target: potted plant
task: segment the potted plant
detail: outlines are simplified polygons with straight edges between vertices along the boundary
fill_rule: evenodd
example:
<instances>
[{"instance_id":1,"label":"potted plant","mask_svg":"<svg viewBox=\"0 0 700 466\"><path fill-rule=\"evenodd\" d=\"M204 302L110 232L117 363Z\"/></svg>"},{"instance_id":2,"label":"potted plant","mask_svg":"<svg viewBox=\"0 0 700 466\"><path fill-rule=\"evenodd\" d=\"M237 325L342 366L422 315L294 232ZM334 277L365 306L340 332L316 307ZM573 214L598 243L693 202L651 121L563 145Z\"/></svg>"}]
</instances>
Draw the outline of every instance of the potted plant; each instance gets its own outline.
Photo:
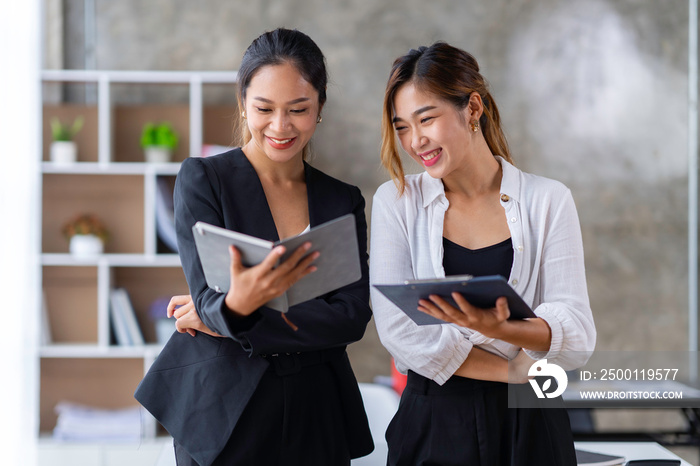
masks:
<instances>
[{"instance_id":1,"label":"potted plant","mask_svg":"<svg viewBox=\"0 0 700 466\"><path fill-rule=\"evenodd\" d=\"M171 161L172 153L176 148L178 143L178 136L169 123L164 122L159 124L147 123L143 128L140 142L145 154L145 158L147 162L158 163L166 163Z\"/></svg>"},{"instance_id":2,"label":"potted plant","mask_svg":"<svg viewBox=\"0 0 700 466\"><path fill-rule=\"evenodd\" d=\"M56 117L52 118L51 122L52 142L50 150L50 160L55 163L64 164L73 163L77 161L77 146L73 139L83 126L84 120L83 116L78 116L71 125L65 125Z\"/></svg>"},{"instance_id":3,"label":"potted plant","mask_svg":"<svg viewBox=\"0 0 700 466\"><path fill-rule=\"evenodd\" d=\"M77 216L63 226L63 233L70 243L69 249L72 255L80 257L91 257L101 254L104 248L104 244L108 238L108 231L101 221L94 214L82 214Z\"/></svg>"}]
</instances>

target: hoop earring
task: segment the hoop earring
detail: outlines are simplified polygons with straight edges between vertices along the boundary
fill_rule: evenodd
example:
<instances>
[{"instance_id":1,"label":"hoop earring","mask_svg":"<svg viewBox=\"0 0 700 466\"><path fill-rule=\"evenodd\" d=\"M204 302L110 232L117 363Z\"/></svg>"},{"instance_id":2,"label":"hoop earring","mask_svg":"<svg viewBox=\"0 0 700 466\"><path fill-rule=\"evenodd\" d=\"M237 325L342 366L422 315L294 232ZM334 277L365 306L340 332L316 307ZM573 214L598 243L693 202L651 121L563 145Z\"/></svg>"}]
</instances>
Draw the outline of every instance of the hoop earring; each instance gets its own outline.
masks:
<instances>
[{"instance_id":1,"label":"hoop earring","mask_svg":"<svg viewBox=\"0 0 700 466\"><path fill-rule=\"evenodd\" d=\"M472 132L477 132L479 129L479 124L478 120L475 120L471 122L470 125Z\"/></svg>"},{"instance_id":2,"label":"hoop earring","mask_svg":"<svg viewBox=\"0 0 700 466\"><path fill-rule=\"evenodd\" d=\"M243 119L247 119L245 110L241 112L241 116Z\"/></svg>"},{"instance_id":3,"label":"hoop earring","mask_svg":"<svg viewBox=\"0 0 700 466\"><path fill-rule=\"evenodd\" d=\"M319 115L317 119L317 124L320 124L323 120L321 115Z\"/></svg>"}]
</instances>

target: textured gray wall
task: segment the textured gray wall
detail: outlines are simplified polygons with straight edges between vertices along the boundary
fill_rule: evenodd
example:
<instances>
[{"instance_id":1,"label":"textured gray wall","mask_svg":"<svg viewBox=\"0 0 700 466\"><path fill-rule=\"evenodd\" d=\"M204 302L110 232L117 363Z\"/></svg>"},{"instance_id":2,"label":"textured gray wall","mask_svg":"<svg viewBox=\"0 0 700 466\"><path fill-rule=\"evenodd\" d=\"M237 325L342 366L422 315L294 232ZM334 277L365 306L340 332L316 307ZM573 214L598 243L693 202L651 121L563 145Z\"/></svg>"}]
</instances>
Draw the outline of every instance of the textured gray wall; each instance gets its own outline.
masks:
<instances>
[{"instance_id":1,"label":"textured gray wall","mask_svg":"<svg viewBox=\"0 0 700 466\"><path fill-rule=\"evenodd\" d=\"M599 349L687 349L687 2L683 0L500 0L482 1L362 0L330 1L208 0L195 2L184 0L96 0L95 62L100 69L235 70L248 43L262 32L282 25L307 32L326 53L332 81L323 123L315 136L315 166L361 187L369 204L376 187L387 178L378 164L382 94L392 60L412 47L443 39L475 54L499 104L516 163L528 171L562 180L572 189L578 206L583 230L590 295L598 329ZM82 1L65 0L65 67L81 68L84 61ZM371 328L365 340L352 347L353 362L362 381L388 371L388 358ZM231 101L230 94L219 99Z\"/></svg>"}]
</instances>

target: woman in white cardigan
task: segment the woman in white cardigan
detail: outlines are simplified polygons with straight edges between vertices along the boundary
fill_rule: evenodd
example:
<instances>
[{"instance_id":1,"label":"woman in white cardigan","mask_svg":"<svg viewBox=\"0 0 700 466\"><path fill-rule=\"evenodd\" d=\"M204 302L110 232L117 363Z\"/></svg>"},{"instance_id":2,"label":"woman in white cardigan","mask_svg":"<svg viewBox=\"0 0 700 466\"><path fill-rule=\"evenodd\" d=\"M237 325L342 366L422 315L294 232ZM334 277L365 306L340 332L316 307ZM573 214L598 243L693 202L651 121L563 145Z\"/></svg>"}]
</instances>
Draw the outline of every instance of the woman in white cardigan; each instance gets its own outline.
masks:
<instances>
[{"instance_id":1,"label":"woman in white cardigan","mask_svg":"<svg viewBox=\"0 0 700 466\"><path fill-rule=\"evenodd\" d=\"M371 227L370 278L373 284L401 283L405 280L441 277L448 275L502 275L533 309L538 318L510 321L506 298L499 298L494 309L477 309L456 294L457 309L438 296L415 303L419 309L454 324L418 326L381 294L372 288L373 311L381 341L393 356L400 371L408 372L408 383L398 411L387 432L390 465L576 465L569 419L564 409L508 409L508 368L518 367L526 372L533 361L545 358L567 370L583 366L594 347L596 334L587 294L580 227L571 193L562 183L522 172L513 166L496 105L473 57L464 51L441 42L409 52L395 61L384 97L382 161L394 180L381 186L374 196ZM404 176L396 139L408 155L426 169L422 174Z\"/></svg>"}]
</instances>

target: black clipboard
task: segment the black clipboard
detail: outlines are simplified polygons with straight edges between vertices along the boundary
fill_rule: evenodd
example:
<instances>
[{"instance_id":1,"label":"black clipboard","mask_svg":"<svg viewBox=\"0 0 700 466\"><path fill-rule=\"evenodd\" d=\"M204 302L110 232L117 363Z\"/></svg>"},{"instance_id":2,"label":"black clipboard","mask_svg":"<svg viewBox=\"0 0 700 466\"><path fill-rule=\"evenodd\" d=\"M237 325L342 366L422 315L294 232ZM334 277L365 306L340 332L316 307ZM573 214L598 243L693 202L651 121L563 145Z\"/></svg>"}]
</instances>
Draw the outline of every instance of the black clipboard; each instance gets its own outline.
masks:
<instances>
[{"instance_id":1,"label":"black clipboard","mask_svg":"<svg viewBox=\"0 0 700 466\"><path fill-rule=\"evenodd\" d=\"M379 291L402 310L418 325L444 324L448 323L417 310L419 299L429 299L429 295L439 295L451 304L458 307L451 296L451 292L459 292L474 306L482 308L492 308L499 297L503 296L507 298L511 315L508 319L523 319L536 317L529 305L524 301L502 276L498 275L475 277L466 275L462 276L450 276L442 278L419 280L407 280L402 284L372 285Z\"/></svg>"}]
</instances>

